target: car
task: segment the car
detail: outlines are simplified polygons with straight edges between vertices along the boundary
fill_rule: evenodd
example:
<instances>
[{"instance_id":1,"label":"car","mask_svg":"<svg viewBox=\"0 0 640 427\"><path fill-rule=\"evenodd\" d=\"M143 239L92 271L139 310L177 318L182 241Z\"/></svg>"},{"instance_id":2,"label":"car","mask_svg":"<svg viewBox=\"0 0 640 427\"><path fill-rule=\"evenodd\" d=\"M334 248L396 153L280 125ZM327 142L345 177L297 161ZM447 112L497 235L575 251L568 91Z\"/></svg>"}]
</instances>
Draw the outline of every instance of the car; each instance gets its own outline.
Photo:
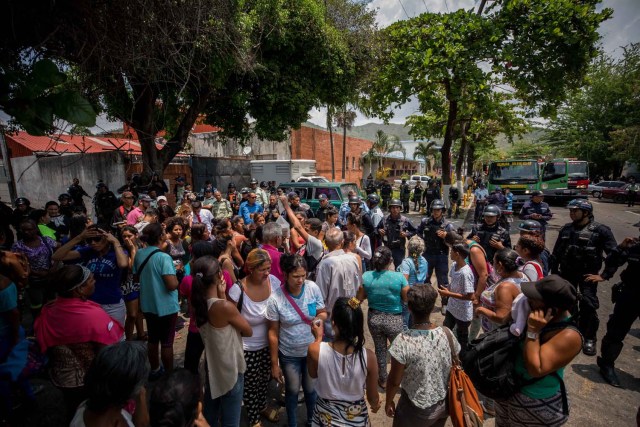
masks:
<instances>
[{"instance_id":1,"label":"car","mask_svg":"<svg viewBox=\"0 0 640 427\"><path fill-rule=\"evenodd\" d=\"M360 194L358 187L356 183L310 182L293 182L289 183L283 183L279 184L278 189L282 189L284 193L294 192L298 194L301 202L307 204L314 212L320 205L318 198L320 194L326 195L330 203L334 206L338 208L342 205L343 201L347 201L349 191L353 190Z\"/></svg>"},{"instance_id":2,"label":"car","mask_svg":"<svg viewBox=\"0 0 640 427\"><path fill-rule=\"evenodd\" d=\"M317 182L326 183L330 182L326 177L320 176L301 176L295 181L298 182Z\"/></svg>"},{"instance_id":3,"label":"car","mask_svg":"<svg viewBox=\"0 0 640 427\"><path fill-rule=\"evenodd\" d=\"M407 181L407 183L411 189L415 188L416 185L419 181L423 189L427 187L429 182L431 179L431 177L424 175L412 175ZM398 187L401 185L401 180L394 180L394 185Z\"/></svg>"},{"instance_id":4,"label":"car","mask_svg":"<svg viewBox=\"0 0 640 427\"><path fill-rule=\"evenodd\" d=\"M622 203L626 202L627 198L627 189L630 184L626 184L621 187L616 187L604 188L602 191L602 198L612 200L616 203ZM636 202L640 202L640 191L636 195Z\"/></svg>"},{"instance_id":5,"label":"car","mask_svg":"<svg viewBox=\"0 0 640 427\"><path fill-rule=\"evenodd\" d=\"M620 188L627 184L623 181L601 181L597 184L590 184L588 187L588 193L595 198L601 199L602 195L602 191L606 188Z\"/></svg>"}]
</instances>

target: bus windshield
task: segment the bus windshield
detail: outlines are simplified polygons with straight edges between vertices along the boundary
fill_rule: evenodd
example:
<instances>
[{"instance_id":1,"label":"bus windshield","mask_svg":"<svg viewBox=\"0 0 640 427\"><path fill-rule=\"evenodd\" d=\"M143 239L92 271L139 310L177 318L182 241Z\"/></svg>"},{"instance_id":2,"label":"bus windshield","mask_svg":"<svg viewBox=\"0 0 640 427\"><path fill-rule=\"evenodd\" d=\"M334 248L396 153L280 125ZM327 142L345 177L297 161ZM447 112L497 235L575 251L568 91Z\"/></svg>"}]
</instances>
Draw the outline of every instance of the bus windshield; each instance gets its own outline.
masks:
<instances>
[{"instance_id":1,"label":"bus windshield","mask_svg":"<svg viewBox=\"0 0 640 427\"><path fill-rule=\"evenodd\" d=\"M516 181L520 183L524 183L528 182L533 183L538 181L538 171L537 162L533 161L506 161L502 162L494 162L490 164L488 178L490 183L496 184L511 181Z\"/></svg>"},{"instance_id":2,"label":"bus windshield","mask_svg":"<svg viewBox=\"0 0 640 427\"><path fill-rule=\"evenodd\" d=\"M568 177L575 179L588 179L588 162L568 162Z\"/></svg>"}]
</instances>

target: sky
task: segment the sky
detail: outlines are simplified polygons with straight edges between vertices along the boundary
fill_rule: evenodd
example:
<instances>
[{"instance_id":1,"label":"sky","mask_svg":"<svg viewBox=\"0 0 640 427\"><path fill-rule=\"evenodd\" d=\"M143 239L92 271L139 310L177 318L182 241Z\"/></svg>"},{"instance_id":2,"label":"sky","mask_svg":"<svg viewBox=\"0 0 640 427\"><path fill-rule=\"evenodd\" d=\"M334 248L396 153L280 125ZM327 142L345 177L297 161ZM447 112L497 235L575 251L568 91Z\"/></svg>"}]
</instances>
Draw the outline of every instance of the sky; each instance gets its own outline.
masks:
<instances>
[{"instance_id":1,"label":"sky","mask_svg":"<svg viewBox=\"0 0 640 427\"><path fill-rule=\"evenodd\" d=\"M613 9L613 16L599 27L599 32L602 37L601 43L605 52L619 58L622 54L621 47L633 42L640 42L640 0L603 0L598 10L607 7ZM377 22L380 27L385 27L396 21L411 18L427 11L444 13L460 9L476 8L480 1L468 0L374 0L368 5L377 11ZM414 100L395 110L395 116L390 122L395 123L404 123L407 116L418 112L418 103ZM310 122L320 126L326 126L326 109L312 109L310 113ZM382 122L374 118L369 118L359 113L355 123L356 127L370 122L378 123Z\"/></svg>"}]
</instances>

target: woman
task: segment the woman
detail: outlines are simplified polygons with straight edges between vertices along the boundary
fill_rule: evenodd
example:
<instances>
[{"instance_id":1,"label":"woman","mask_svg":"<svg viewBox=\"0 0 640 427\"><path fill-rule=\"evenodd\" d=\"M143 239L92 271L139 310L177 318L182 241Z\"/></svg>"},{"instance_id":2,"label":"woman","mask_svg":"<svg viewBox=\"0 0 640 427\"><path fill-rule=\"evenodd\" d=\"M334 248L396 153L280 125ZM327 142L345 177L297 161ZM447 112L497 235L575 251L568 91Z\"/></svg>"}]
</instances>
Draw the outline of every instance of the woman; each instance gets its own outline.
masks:
<instances>
[{"instance_id":1,"label":"woman","mask_svg":"<svg viewBox=\"0 0 640 427\"><path fill-rule=\"evenodd\" d=\"M173 370L173 345L177 315L179 310L176 273L171 256L164 252L163 247L167 239L161 224L153 223L146 226L142 233L141 240L148 246L138 251L134 260L133 271L139 278L140 284L140 305L147 323L148 337L148 356L152 371L149 375L149 380L155 380L162 376L165 370L169 371Z\"/></svg>"},{"instance_id":2,"label":"woman","mask_svg":"<svg viewBox=\"0 0 640 427\"><path fill-rule=\"evenodd\" d=\"M314 338L309 326L317 319L325 320L327 316L322 295L319 288L314 282L306 280L307 274L307 265L303 256L283 254L280 260L280 265L286 282L272 294L267 304L266 318L269 322L268 335L272 378L285 385L285 404L289 427L297 427L297 415L298 393L302 384L307 412L307 424L309 424L314 410L316 399L315 382L309 375L307 368L307 351Z\"/></svg>"},{"instance_id":3,"label":"woman","mask_svg":"<svg viewBox=\"0 0 640 427\"><path fill-rule=\"evenodd\" d=\"M158 223L163 224L170 218L174 217L176 215L174 211L171 206L167 205L162 205L157 207L158 213Z\"/></svg>"},{"instance_id":4,"label":"woman","mask_svg":"<svg viewBox=\"0 0 640 427\"><path fill-rule=\"evenodd\" d=\"M248 275L240 281L235 282L228 292L230 299L235 302L242 316L247 320L253 331L252 337L243 337L243 347L247 370L245 374L247 379L244 390L244 405L247 411L250 426L259 426L261 412L265 410L267 405L267 391L270 378L270 359L268 343L268 322L265 316L269 297L280 287L281 283L276 277L270 274L271 266L271 258L265 250L255 249L249 253L245 266Z\"/></svg>"},{"instance_id":5,"label":"woman","mask_svg":"<svg viewBox=\"0 0 640 427\"><path fill-rule=\"evenodd\" d=\"M144 245L138 238L138 230L132 226L125 226L121 231L121 236L128 253L128 268L126 276L121 287L126 310L125 331L125 337L128 342L133 339L134 326L137 333L137 339L145 341L148 338L144 330L144 318L140 308L139 300L140 296L140 281L134 280L133 267L134 261L138 250L142 249Z\"/></svg>"},{"instance_id":6,"label":"woman","mask_svg":"<svg viewBox=\"0 0 640 427\"><path fill-rule=\"evenodd\" d=\"M307 360L309 375L313 378L317 378L316 387L318 397L313 416L313 425L318 427L326 425L327 420L331 420L331 426L370 426L364 395L365 388L372 412L376 413L380 406L379 395L376 383L378 376L375 354L370 350L364 348L364 317L358 299L341 297L337 299L331 312L331 322L335 340L330 343L322 342L323 324L312 325L312 331L315 337L314 343L309 346Z\"/></svg>"},{"instance_id":7,"label":"woman","mask_svg":"<svg viewBox=\"0 0 640 427\"><path fill-rule=\"evenodd\" d=\"M568 421L569 407L563 407L563 398L560 385L563 377L565 367L579 354L582 348L582 337L571 321L570 309L575 305L577 297L575 287L558 275L551 275L541 280L522 284L522 291L528 300L531 310L527 323L527 338L521 342L522 352L518 353L515 363L515 371L530 383L513 396L504 401L496 402L496 425L524 426L534 418L539 425L554 426L562 425Z\"/></svg>"},{"instance_id":8,"label":"woman","mask_svg":"<svg viewBox=\"0 0 640 427\"><path fill-rule=\"evenodd\" d=\"M475 310L475 314L481 317L481 321L484 332L488 332L498 327L507 323L511 320L511 309L513 301L520 292L520 282L529 280L519 271L518 258L518 253L511 249L502 249L495 254L494 259L494 270L500 278L498 282L490 286L483 291L480 298L481 306Z\"/></svg>"},{"instance_id":9,"label":"woman","mask_svg":"<svg viewBox=\"0 0 640 427\"><path fill-rule=\"evenodd\" d=\"M176 270L176 274L178 281L181 281L185 274L185 266L188 261L187 253L184 247L183 240L186 233L182 218L174 217L167 220L165 228L168 238L166 242L166 251L172 258Z\"/></svg>"},{"instance_id":10,"label":"woman","mask_svg":"<svg viewBox=\"0 0 640 427\"><path fill-rule=\"evenodd\" d=\"M85 266L93 272L96 283L95 290L90 299L101 305L105 312L115 319L123 326L125 325L126 309L121 290L122 270L129 268L129 257L116 237L93 224L79 235L70 240L53 254L53 262L63 261L67 262L74 261ZM77 247L82 241L86 241L89 245L81 247Z\"/></svg>"},{"instance_id":11,"label":"woman","mask_svg":"<svg viewBox=\"0 0 640 427\"><path fill-rule=\"evenodd\" d=\"M92 272L87 268L76 264L63 267L53 275L52 282L56 284L57 298L43 307L41 315L35 320L34 331L42 352L49 356L49 372L52 383L62 391L65 398L66 409L70 421L79 403L85 399L84 379L87 370L98 351L104 346L119 342L124 331L122 326L105 312L97 303L88 300L95 290L95 282Z\"/></svg>"},{"instance_id":12,"label":"woman","mask_svg":"<svg viewBox=\"0 0 640 427\"><path fill-rule=\"evenodd\" d=\"M79 406L69 427L79 427L103 425L124 426L132 427L148 424L148 415L146 393L144 385L148 374L146 350L140 343L120 342L103 348L94 359L85 377L85 386L88 399ZM133 416L123 408L133 399L135 399L135 411Z\"/></svg>"},{"instance_id":13,"label":"woman","mask_svg":"<svg viewBox=\"0 0 640 427\"><path fill-rule=\"evenodd\" d=\"M408 252L409 256L398 266L397 271L401 272L405 277L410 287L418 284L423 284L426 278L428 267L427 261L422 255L425 250L424 240L418 236L413 236L408 243ZM410 324L410 315L407 304L403 301L402 306L402 311L403 329L405 330L409 328Z\"/></svg>"},{"instance_id":14,"label":"woman","mask_svg":"<svg viewBox=\"0 0 640 427\"><path fill-rule=\"evenodd\" d=\"M347 230L355 235L355 252L362 258L362 270L366 272L366 265L371 260L372 254L372 250L370 238L361 231L362 223L361 217L351 212L347 216Z\"/></svg>"},{"instance_id":15,"label":"woman","mask_svg":"<svg viewBox=\"0 0 640 427\"><path fill-rule=\"evenodd\" d=\"M53 265L52 258L53 254L57 247L57 243L52 239L48 237L41 237L36 223L30 219L26 219L20 223L19 228L22 238L12 245L12 251L24 254L27 258L30 266L29 284L27 288L31 312L34 319L38 317L43 304L55 298L55 294L47 278L51 274Z\"/></svg>"},{"instance_id":16,"label":"woman","mask_svg":"<svg viewBox=\"0 0 640 427\"><path fill-rule=\"evenodd\" d=\"M157 196L165 196L169 191L167 185L164 180L160 179L161 178L155 172L152 176L151 181L148 186L148 191L155 190Z\"/></svg>"},{"instance_id":17,"label":"woman","mask_svg":"<svg viewBox=\"0 0 640 427\"><path fill-rule=\"evenodd\" d=\"M149 407L149 421L151 426L172 427L210 427L202 415L202 389L200 377L184 369L176 369L171 373L161 378L151 392Z\"/></svg>"},{"instance_id":18,"label":"woman","mask_svg":"<svg viewBox=\"0 0 640 427\"><path fill-rule=\"evenodd\" d=\"M393 261L389 247L381 246L374 253L372 263L374 270L363 274L363 285L358 291L358 299L362 301L369 298L368 324L374 343L378 367L378 384L382 389L386 389L387 373L386 369L387 351L387 342L392 342L403 329L402 312L402 302L406 300L406 296L409 288L407 280L402 273L390 271L389 267Z\"/></svg>"},{"instance_id":19,"label":"woman","mask_svg":"<svg viewBox=\"0 0 640 427\"><path fill-rule=\"evenodd\" d=\"M248 322L242 317L234 304L226 300L225 292L226 288L220 266L215 257L205 256L193 263L193 288L191 301L193 305L197 323L205 348L205 355L208 368L207 382L205 388L204 415L211 426L220 423L224 427L239 426L246 365L242 348L242 336L252 337L252 329Z\"/></svg>"},{"instance_id":20,"label":"woman","mask_svg":"<svg viewBox=\"0 0 640 427\"><path fill-rule=\"evenodd\" d=\"M391 363L385 409L387 416L394 417L393 427L414 426L444 426L448 417L446 401L452 360L451 354L460 352L460 344L451 336L454 348L451 350L445 328L438 326L430 321L430 315L433 310L438 294L431 285L417 285L409 289L407 296L409 309L415 322L411 329L401 332L390 347ZM393 401L401 384L402 390L397 407Z\"/></svg>"},{"instance_id":21,"label":"woman","mask_svg":"<svg viewBox=\"0 0 640 427\"><path fill-rule=\"evenodd\" d=\"M36 222L41 235L45 237L48 237L54 240L58 240L56 235L56 231L52 228L49 225L51 221L49 216L46 210L42 209L36 209L29 213L29 218Z\"/></svg>"},{"instance_id":22,"label":"woman","mask_svg":"<svg viewBox=\"0 0 640 427\"><path fill-rule=\"evenodd\" d=\"M351 255L356 258L358 267L361 274L364 270L362 257L356 252L356 237L354 233L349 231L343 231L343 248L344 252Z\"/></svg>"},{"instance_id":23,"label":"woman","mask_svg":"<svg viewBox=\"0 0 640 427\"><path fill-rule=\"evenodd\" d=\"M238 250L240 250L241 245L247 238L245 237L244 220L241 215L236 215L231 218L231 229L234 242Z\"/></svg>"},{"instance_id":24,"label":"woman","mask_svg":"<svg viewBox=\"0 0 640 427\"><path fill-rule=\"evenodd\" d=\"M240 279L241 270L235 262L234 263L233 255L237 250L231 236L230 235L220 234L213 243L214 249L217 255L217 257L223 271L227 272L231 277L232 283L234 283Z\"/></svg>"},{"instance_id":25,"label":"woman","mask_svg":"<svg viewBox=\"0 0 640 427\"><path fill-rule=\"evenodd\" d=\"M521 235L518 241L514 248L516 252L520 255L524 263L520 270L531 281L538 281L544 277L542 260L540 258L540 254L545 250L545 244L543 240L536 236L528 235Z\"/></svg>"},{"instance_id":26,"label":"woman","mask_svg":"<svg viewBox=\"0 0 640 427\"><path fill-rule=\"evenodd\" d=\"M193 225L193 211L191 205L191 199L188 197L184 197L180 205L176 209L176 215L174 216L181 218L183 222L185 228L191 229Z\"/></svg>"},{"instance_id":27,"label":"woman","mask_svg":"<svg viewBox=\"0 0 640 427\"><path fill-rule=\"evenodd\" d=\"M330 228L334 228L338 227L337 222L339 217L339 213L337 209L332 206L326 212L325 216L325 220L322 225L322 229L319 235L318 239L323 241L325 235Z\"/></svg>"},{"instance_id":28,"label":"woman","mask_svg":"<svg viewBox=\"0 0 640 427\"><path fill-rule=\"evenodd\" d=\"M91 219L86 215L82 213L74 213L71 217L69 221L69 234L68 238L71 239L75 237L81 233L89 226L93 223Z\"/></svg>"}]
</instances>

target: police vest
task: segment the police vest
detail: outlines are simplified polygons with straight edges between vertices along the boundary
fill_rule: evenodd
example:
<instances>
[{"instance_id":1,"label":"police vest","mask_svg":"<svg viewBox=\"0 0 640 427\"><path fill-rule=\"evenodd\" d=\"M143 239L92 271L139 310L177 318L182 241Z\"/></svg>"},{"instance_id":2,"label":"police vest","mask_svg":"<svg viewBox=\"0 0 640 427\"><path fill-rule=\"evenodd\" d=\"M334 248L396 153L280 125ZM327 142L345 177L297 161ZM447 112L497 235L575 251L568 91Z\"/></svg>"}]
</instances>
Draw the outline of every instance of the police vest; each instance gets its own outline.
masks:
<instances>
[{"instance_id":1,"label":"police vest","mask_svg":"<svg viewBox=\"0 0 640 427\"><path fill-rule=\"evenodd\" d=\"M384 237L385 241L385 245L391 249L395 249L404 248L406 239L401 236L400 232L404 230L406 218L402 217L398 220L394 220L388 215L384 220L384 225L385 235Z\"/></svg>"},{"instance_id":2,"label":"police vest","mask_svg":"<svg viewBox=\"0 0 640 427\"><path fill-rule=\"evenodd\" d=\"M437 233L440 229L446 231L446 227L450 223L443 218L440 222L436 222L433 217L429 217L426 221L423 233L423 238L425 242L425 253L431 255L446 255L450 252L448 247L442 238L438 237Z\"/></svg>"},{"instance_id":3,"label":"police vest","mask_svg":"<svg viewBox=\"0 0 640 427\"><path fill-rule=\"evenodd\" d=\"M559 252L560 270L566 274L576 274L580 271L584 270L593 271L599 271L602 263L602 257L600 251L596 245L600 234L598 231L599 223L593 221L581 230L575 230L571 225L563 227L558 238L560 239L560 248Z\"/></svg>"}]
</instances>

